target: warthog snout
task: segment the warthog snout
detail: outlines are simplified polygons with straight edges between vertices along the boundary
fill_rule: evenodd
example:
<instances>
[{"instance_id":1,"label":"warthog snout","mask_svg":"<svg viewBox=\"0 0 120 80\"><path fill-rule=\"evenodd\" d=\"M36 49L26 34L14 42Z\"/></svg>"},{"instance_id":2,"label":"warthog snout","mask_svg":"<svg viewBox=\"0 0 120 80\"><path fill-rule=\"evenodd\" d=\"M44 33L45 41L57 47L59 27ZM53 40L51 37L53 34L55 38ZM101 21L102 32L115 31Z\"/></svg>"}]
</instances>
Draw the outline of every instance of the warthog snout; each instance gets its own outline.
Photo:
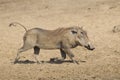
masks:
<instances>
[{"instance_id":1,"label":"warthog snout","mask_svg":"<svg viewBox=\"0 0 120 80\"><path fill-rule=\"evenodd\" d=\"M79 31L77 40L79 44L79 45L84 47L88 49L89 50L94 50L95 48L91 43L88 36L86 31L81 28L79 30L78 28L78 33Z\"/></svg>"},{"instance_id":2,"label":"warthog snout","mask_svg":"<svg viewBox=\"0 0 120 80\"><path fill-rule=\"evenodd\" d=\"M85 46L88 50L94 50L96 48L91 44L89 44Z\"/></svg>"}]
</instances>

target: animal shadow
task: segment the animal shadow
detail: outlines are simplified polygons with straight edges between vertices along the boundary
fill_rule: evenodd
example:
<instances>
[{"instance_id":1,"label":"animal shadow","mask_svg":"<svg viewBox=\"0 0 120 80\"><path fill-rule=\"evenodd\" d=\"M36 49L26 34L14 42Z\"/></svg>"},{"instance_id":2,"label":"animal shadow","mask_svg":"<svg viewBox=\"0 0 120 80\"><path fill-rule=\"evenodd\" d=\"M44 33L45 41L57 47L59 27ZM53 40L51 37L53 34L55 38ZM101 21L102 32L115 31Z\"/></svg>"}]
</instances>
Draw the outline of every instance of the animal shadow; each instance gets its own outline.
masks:
<instances>
[{"instance_id":1,"label":"animal shadow","mask_svg":"<svg viewBox=\"0 0 120 80\"><path fill-rule=\"evenodd\" d=\"M17 64L32 64L37 63L35 61L25 60L20 60L16 62L12 62L12 63Z\"/></svg>"},{"instance_id":2,"label":"animal shadow","mask_svg":"<svg viewBox=\"0 0 120 80\"><path fill-rule=\"evenodd\" d=\"M20 60L16 62L12 62L12 63L17 64L37 64L35 63L39 64L43 64L47 63L52 64L56 64L69 63L73 63L73 62L69 60L61 61L50 61L52 60L46 61L41 61L41 63L38 63L34 61L26 60Z\"/></svg>"},{"instance_id":3,"label":"animal shadow","mask_svg":"<svg viewBox=\"0 0 120 80\"><path fill-rule=\"evenodd\" d=\"M74 63L70 60L65 60L63 61L47 61L44 63L56 64L69 63Z\"/></svg>"},{"instance_id":4,"label":"animal shadow","mask_svg":"<svg viewBox=\"0 0 120 80\"><path fill-rule=\"evenodd\" d=\"M34 62L36 61L24 60L20 60L16 62L12 62L12 63L17 64L37 64L35 63L39 64L43 64L47 63L52 64L56 64L69 63L73 63L73 61L69 60L60 61L60 60L55 61L50 59L49 61L41 61L40 63ZM87 62L85 61L77 61L80 62ZM78 62L78 64L79 64L79 63Z\"/></svg>"}]
</instances>

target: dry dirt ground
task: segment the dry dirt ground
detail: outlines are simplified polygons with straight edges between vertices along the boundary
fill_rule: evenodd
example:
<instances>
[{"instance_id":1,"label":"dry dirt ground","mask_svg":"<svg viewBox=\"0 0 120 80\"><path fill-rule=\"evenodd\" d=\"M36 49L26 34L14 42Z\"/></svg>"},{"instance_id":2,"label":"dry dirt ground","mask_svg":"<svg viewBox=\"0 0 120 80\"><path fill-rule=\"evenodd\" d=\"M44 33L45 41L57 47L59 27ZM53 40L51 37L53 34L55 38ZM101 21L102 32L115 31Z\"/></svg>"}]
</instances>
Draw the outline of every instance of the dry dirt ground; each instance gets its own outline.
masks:
<instances>
[{"instance_id":1,"label":"dry dirt ground","mask_svg":"<svg viewBox=\"0 0 120 80\"><path fill-rule=\"evenodd\" d=\"M112 30L114 26L119 25L120 25L120 0L0 0L0 80L120 80L120 33L113 33ZM44 61L47 63L40 64L36 64L33 55L33 50L29 50L25 52L21 53L20 62L16 64L13 64L14 59L16 55L17 49L21 47L22 45L22 38L25 31L20 27L11 27L13 28L8 27L9 23L11 23L12 22L19 22L26 26L28 30L29 29L36 27L47 29L55 29L59 27L67 27L75 25L84 26L84 29L87 30L89 38L93 43L94 44L96 49L93 51L89 51L86 49L82 47L78 47L72 50L75 56L75 59L79 61L79 65L75 64L72 63L67 60L69 60L68 56L65 62L59 64L55 63L49 63L50 58L56 57L60 57L60 55L59 50L41 50L39 57L40 61Z\"/></svg>"}]
</instances>

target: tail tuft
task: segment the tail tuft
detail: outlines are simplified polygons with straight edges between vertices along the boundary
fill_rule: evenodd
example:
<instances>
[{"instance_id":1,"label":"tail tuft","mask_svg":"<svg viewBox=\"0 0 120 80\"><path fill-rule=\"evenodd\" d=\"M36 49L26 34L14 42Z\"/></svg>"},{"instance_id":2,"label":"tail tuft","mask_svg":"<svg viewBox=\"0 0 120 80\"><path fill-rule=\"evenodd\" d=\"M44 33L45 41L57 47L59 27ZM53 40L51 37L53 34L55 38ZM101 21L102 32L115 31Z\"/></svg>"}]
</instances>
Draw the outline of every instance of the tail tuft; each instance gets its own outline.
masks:
<instances>
[{"instance_id":1,"label":"tail tuft","mask_svg":"<svg viewBox=\"0 0 120 80\"><path fill-rule=\"evenodd\" d=\"M19 25L24 28L26 32L27 32L27 31L26 27L21 24L17 22L13 22L9 24L9 27L14 26L15 26Z\"/></svg>"},{"instance_id":2,"label":"tail tuft","mask_svg":"<svg viewBox=\"0 0 120 80\"><path fill-rule=\"evenodd\" d=\"M11 23L10 22L9 27L13 26L17 26L13 23Z\"/></svg>"}]
</instances>

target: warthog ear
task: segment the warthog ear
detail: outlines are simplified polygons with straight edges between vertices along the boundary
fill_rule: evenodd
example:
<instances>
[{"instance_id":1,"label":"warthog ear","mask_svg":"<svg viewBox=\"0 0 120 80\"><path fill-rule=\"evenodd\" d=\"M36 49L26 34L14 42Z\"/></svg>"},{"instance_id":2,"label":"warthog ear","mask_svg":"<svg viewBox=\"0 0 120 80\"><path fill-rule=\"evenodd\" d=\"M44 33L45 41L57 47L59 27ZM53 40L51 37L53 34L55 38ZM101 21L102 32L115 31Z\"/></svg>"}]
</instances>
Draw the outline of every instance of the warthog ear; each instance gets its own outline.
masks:
<instances>
[{"instance_id":1,"label":"warthog ear","mask_svg":"<svg viewBox=\"0 0 120 80\"><path fill-rule=\"evenodd\" d=\"M79 28L83 29L85 27L82 26Z\"/></svg>"}]
</instances>

